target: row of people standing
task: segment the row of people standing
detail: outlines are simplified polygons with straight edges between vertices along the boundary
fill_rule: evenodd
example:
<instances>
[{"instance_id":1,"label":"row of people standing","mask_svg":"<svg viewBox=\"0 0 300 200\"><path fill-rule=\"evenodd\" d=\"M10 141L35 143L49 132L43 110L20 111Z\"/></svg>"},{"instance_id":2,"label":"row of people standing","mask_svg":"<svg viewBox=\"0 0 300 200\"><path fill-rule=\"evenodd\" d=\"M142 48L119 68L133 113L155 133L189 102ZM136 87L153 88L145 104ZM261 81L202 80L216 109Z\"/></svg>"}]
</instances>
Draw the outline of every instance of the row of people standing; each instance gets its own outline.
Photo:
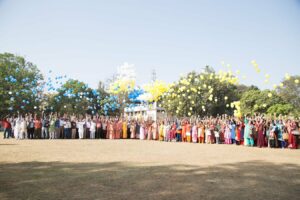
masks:
<instances>
[{"instance_id":1,"label":"row of people standing","mask_svg":"<svg viewBox=\"0 0 300 200\"><path fill-rule=\"evenodd\" d=\"M14 118L8 118L1 121L5 129L4 138L13 137L17 139L73 139L77 138L82 139L86 138L91 139L130 139L151 140L185 142L216 144L233 144L247 146L293 148L298 148L299 132L299 121L288 119L266 119L262 117L253 116L240 119L232 117L222 118L218 117L214 118L213 117L201 119L187 119L175 120L165 119L157 122L150 120L128 120L124 118L111 118L96 116L69 116L65 115L61 117L54 115L45 115L42 113L41 119L35 115L28 114L23 116L19 115Z\"/></svg>"}]
</instances>

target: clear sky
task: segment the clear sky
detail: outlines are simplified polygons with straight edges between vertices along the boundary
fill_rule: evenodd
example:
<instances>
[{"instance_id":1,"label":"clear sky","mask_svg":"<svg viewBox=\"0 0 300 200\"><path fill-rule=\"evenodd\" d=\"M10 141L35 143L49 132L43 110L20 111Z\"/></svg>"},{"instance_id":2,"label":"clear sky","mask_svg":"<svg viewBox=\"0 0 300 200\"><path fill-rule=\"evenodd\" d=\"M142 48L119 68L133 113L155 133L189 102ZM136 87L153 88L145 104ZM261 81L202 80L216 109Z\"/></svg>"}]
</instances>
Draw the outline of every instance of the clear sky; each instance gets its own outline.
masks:
<instances>
[{"instance_id":1,"label":"clear sky","mask_svg":"<svg viewBox=\"0 0 300 200\"><path fill-rule=\"evenodd\" d=\"M300 74L300 0L294 0L198 0L99 0L42 0L0 0L0 53L9 52L21 55L36 64L45 73L51 70L58 75L66 75L86 82L91 86L95 88L99 80L107 80L125 61L136 66L138 84L150 82L152 69L156 69L158 79L170 82L177 80L180 74L195 70L199 71L206 65L211 65L216 69L225 68L221 66L221 60L231 65L233 70L240 70L242 75L246 75L247 79L242 82L249 84L255 84L263 88L272 87L272 83L279 83L286 73L295 74ZM254 68L250 63L254 58L262 70L262 74L256 74ZM265 72L271 74L270 85L263 84Z\"/></svg>"}]
</instances>

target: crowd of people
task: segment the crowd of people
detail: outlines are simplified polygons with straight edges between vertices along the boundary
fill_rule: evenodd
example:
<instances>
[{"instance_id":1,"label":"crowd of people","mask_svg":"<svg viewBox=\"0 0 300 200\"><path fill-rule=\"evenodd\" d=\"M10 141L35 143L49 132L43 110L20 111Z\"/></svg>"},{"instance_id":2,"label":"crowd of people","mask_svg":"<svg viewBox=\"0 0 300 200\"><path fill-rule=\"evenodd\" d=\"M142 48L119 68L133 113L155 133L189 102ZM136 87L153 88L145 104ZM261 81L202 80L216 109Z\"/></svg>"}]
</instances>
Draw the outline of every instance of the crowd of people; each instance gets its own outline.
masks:
<instances>
[{"instance_id":1,"label":"crowd of people","mask_svg":"<svg viewBox=\"0 0 300 200\"><path fill-rule=\"evenodd\" d=\"M299 120L276 117L269 118L262 115L246 116L239 118L224 115L215 117L174 119L169 118L155 121L150 119L148 120L141 120L122 117L112 117L85 115L69 115L65 114L61 116L52 113L47 115L43 112L40 117L35 114L18 115L13 117L7 117L1 121L1 125L4 130L4 138L27 139L125 139L154 140L169 142L203 143L210 144L229 144L249 146L276 148L286 148L297 149L299 137Z\"/></svg>"}]
</instances>

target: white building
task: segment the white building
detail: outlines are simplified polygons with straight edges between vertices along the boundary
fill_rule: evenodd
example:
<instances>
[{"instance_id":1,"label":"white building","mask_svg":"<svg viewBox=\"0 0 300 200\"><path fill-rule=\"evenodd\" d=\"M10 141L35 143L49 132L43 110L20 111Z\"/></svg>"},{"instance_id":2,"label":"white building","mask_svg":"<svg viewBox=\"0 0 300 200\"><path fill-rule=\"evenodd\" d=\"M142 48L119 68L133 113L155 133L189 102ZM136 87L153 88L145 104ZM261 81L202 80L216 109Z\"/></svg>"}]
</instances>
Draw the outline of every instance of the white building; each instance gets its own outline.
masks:
<instances>
[{"instance_id":1,"label":"white building","mask_svg":"<svg viewBox=\"0 0 300 200\"><path fill-rule=\"evenodd\" d=\"M163 119L167 117L167 115L164 109L160 107L157 106L157 103L153 103L153 104L142 105L136 106L132 108L125 108L124 111L124 116L129 118L130 119L138 119L149 120L153 120L155 121Z\"/></svg>"}]
</instances>

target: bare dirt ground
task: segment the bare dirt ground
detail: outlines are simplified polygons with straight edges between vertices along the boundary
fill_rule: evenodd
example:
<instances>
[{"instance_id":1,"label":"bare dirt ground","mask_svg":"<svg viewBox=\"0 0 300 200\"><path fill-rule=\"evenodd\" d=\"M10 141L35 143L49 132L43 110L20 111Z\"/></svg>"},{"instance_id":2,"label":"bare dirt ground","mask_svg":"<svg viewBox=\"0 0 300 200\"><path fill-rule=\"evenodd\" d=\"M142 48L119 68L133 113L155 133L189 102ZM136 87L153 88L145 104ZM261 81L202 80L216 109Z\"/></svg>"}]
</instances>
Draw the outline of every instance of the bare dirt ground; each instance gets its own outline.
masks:
<instances>
[{"instance_id":1,"label":"bare dirt ground","mask_svg":"<svg viewBox=\"0 0 300 200\"><path fill-rule=\"evenodd\" d=\"M300 150L264 149L252 148L230 145L209 145L203 144L169 143L154 141L126 140L25 140L19 141L11 139L4 141L1 136L0 143L0 199L130 199L198 199L300 199Z\"/></svg>"}]
</instances>

